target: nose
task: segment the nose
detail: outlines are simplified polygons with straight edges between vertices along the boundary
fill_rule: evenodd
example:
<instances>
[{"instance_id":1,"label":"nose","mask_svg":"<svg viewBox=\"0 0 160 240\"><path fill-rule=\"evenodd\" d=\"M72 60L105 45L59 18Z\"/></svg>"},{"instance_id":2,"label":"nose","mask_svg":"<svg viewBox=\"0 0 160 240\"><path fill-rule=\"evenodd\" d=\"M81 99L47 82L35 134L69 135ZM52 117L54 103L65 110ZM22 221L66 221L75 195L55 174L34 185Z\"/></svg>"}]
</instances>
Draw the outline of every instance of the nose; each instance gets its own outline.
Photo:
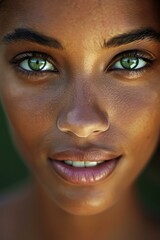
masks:
<instances>
[{"instance_id":1,"label":"nose","mask_svg":"<svg viewBox=\"0 0 160 240\"><path fill-rule=\"evenodd\" d=\"M82 103L77 103L71 108L67 111L62 111L62 112L59 116L57 123L58 129L62 132L63 132L75 135L78 137L82 138L86 138L92 135L97 135L108 130L109 126L108 114L99 109L98 107L93 104L89 104L87 101L86 104L81 102Z\"/></svg>"}]
</instances>

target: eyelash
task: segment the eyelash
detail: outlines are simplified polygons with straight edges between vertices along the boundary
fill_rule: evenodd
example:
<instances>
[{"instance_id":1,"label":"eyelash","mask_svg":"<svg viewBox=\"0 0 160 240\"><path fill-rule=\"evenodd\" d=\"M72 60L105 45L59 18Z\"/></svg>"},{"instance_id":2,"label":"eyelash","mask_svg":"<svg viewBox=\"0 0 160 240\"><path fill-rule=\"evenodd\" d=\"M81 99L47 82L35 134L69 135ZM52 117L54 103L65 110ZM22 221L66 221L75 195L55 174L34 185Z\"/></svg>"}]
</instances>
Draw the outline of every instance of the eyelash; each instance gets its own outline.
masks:
<instances>
[{"instance_id":1,"label":"eyelash","mask_svg":"<svg viewBox=\"0 0 160 240\"><path fill-rule=\"evenodd\" d=\"M44 53L38 52L26 52L28 53L23 53L18 55L11 60L11 64L15 65L22 75L23 73L24 75L24 76L36 78L34 77L42 77L42 75L47 73L48 74L58 74L59 72L56 66L55 66L56 64L52 57ZM37 59L46 61L46 63L52 65L55 70L47 70L43 71L39 70L28 70L24 69L19 65L22 64L25 60L28 61L32 59Z\"/></svg>"},{"instance_id":2,"label":"eyelash","mask_svg":"<svg viewBox=\"0 0 160 240\"><path fill-rule=\"evenodd\" d=\"M126 51L119 54L114 57L111 62L106 69L106 71L113 72L111 71L115 71L122 72L127 74L140 73L144 71L144 70L152 65L155 60L155 58L150 54L146 52L138 50L128 50L130 51ZM135 58L143 61L147 63L142 67L141 68L127 69L123 68L119 69L114 68L114 65L119 62L123 59L127 59L128 58Z\"/></svg>"},{"instance_id":3,"label":"eyelash","mask_svg":"<svg viewBox=\"0 0 160 240\"><path fill-rule=\"evenodd\" d=\"M41 77L45 74L56 74L60 73L56 66L55 62L52 57L44 53L36 52L26 52L28 53L23 53L18 55L11 60L11 64L14 64L20 72L29 78L29 77L33 78L37 77ZM141 72L145 70L146 68L151 66L155 59L150 54L143 51L135 50L130 50L121 53L115 56L109 64L105 70L105 72L114 72L112 71L120 72L126 74L140 73ZM25 60L28 61L32 59L37 59L45 61L48 65L48 63L55 69L53 70L48 70L40 71L44 69L39 70L29 70L23 69L21 65ZM144 60L142 61L146 62L145 66L136 69L114 68L115 64L127 58L135 58L139 60ZM45 64L44 68L47 65Z\"/></svg>"}]
</instances>

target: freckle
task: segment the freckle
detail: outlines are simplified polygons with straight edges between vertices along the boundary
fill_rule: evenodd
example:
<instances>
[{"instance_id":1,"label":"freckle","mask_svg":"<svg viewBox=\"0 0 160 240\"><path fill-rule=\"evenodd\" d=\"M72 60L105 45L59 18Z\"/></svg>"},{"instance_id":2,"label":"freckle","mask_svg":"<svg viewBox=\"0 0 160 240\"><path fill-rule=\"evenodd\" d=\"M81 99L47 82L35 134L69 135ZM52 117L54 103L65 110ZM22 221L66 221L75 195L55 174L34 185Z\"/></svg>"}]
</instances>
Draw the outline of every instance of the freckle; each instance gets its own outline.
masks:
<instances>
[{"instance_id":1,"label":"freckle","mask_svg":"<svg viewBox=\"0 0 160 240\"><path fill-rule=\"evenodd\" d=\"M146 138L148 141L150 138L149 134Z\"/></svg>"}]
</instances>

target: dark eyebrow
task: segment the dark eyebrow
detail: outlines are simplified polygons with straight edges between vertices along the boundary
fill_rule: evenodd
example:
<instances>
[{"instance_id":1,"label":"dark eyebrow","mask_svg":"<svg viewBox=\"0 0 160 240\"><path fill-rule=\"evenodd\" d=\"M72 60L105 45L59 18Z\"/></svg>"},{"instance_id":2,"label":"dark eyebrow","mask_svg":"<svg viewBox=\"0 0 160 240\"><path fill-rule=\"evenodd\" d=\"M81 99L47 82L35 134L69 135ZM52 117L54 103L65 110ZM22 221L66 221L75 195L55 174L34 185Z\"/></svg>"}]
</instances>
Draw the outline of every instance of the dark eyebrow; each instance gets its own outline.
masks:
<instances>
[{"instance_id":1,"label":"dark eyebrow","mask_svg":"<svg viewBox=\"0 0 160 240\"><path fill-rule=\"evenodd\" d=\"M49 37L43 34L38 32L31 29L21 28L17 29L16 28L13 32L9 33L3 37L3 42L5 43L9 43L18 41L22 40L26 40L50 47L52 47L58 49L64 49L60 42L57 39ZM160 33L151 28L142 28L144 29L140 29L134 30L128 33L121 34L112 38L108 40L104 40L103 48L110 47L116 47L134 42L134 41L147 39L152 40L154 40L160 42Z\"/></svg>"},{"instance_id":2,"label":"dark eyebrow","mask_svg":"<svg viewBox=\"0 0 160 240\"><path fill-rule=\"evenodd\" d=\"M3 42L5 43L9 43L16 42L21 40L25 40L37 43L41 45L42 45L58 49L63 49L62 45L61 44L57 39L50 37L49 37L31 29L21 28L17 29L16 28L13 32L9 33L3 37Z\"/></svg>"},{"instance_id":3,"label":"dark eyebrow","mask_svg":"<svg viewBox=\"0 0 160 240\"><path fill-rule=\"evenodd\" d=\"M160 42L160 33L151 28L144 28L140 29L134 30L128 33L121 34L110 39L108 41L104 40L104 44L103 47L117 47L122 45L131 43L135 41L147 39L150 40L152 40Z\"/></svg>"}]
</instances>

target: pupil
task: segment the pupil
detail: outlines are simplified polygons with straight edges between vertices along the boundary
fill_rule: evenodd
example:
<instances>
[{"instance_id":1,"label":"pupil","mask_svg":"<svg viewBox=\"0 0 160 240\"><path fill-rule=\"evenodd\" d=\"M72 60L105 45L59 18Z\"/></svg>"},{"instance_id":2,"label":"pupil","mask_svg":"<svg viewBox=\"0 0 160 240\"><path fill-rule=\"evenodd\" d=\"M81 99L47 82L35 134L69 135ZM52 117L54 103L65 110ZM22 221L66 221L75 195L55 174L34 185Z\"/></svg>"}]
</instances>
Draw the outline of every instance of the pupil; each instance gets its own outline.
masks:
<instances>
[{"instance_id":1,"label":"pupil","mask_svg":"<svg viewBox=\"0 0 160 240\"><path fill-rule=\"evenodd\" d=\"M126 69L133 69L137 67L138 63L139 62L137 58L123 58L121 61L121 65Z\"/></svg>"},{"instance_id":2,"label":"pupil","mask_svg":"<svg viewBox=\"0 0 160 240\"><path fill-rule=\"evenodd\" d=\"M33 58L29 60L29 65L32 70L37 71L42 70L45 66L46 65L46 61L45 61L42 59L36 59L38 58L35 59Z\"/></svg>"}]
</instances>

